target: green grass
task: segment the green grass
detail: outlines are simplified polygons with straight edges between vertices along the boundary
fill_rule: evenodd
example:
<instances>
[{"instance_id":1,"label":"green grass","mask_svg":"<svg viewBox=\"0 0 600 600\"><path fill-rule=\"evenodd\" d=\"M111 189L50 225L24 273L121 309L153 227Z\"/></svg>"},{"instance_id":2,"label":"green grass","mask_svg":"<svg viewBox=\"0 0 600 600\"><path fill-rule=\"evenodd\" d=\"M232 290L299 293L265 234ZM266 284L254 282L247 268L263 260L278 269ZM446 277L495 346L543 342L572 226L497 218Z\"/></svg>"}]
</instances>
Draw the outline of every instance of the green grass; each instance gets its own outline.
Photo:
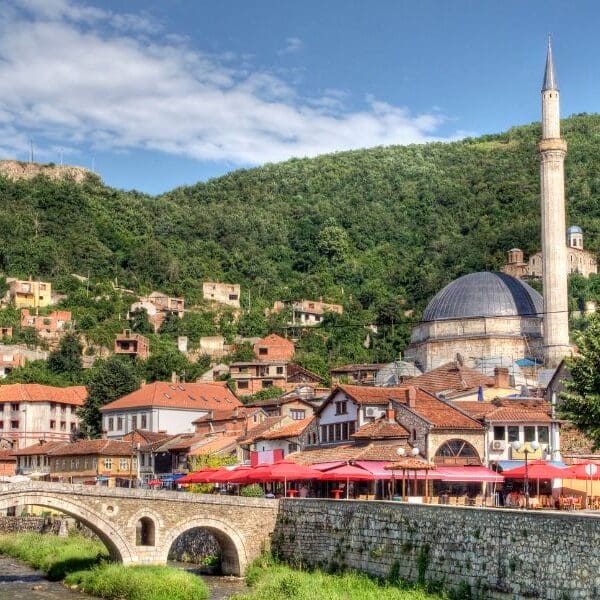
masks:
<instances>
[{"instance_id":1,"label":"green grass","mask_svg":"<svg viewBox=\"0 0 600 600\"><path fill-rule=\"evenodd\" d=\"M235 596L231 600L324 600L441 600L442 596L430 594L418 589L402 589L394 585L378 581L366 575L351 572L337 575L326 574L320 571L305 572L279 564L267 557L263 557L252 564L248 569L246 579L253 591Z\"/></svg>"},{"instance_id":2,"label":"green grass","mask_svg":"<svg viewBox=\"0 0 600 600\"><path fill-rule=\"evenodd\" d=\"M24 534L0 534L0 553L14 557L45 573L49 579L57 581L64 579L67 585L76 585L83 591L103 598L119 600L205 600L209 594L207 587L200 578L190 573L169 566L126 566L108 562L108 554L105 547L100 542L74 535L64 538L48 535L26 533Z\"/></svg>"}]
</instances>

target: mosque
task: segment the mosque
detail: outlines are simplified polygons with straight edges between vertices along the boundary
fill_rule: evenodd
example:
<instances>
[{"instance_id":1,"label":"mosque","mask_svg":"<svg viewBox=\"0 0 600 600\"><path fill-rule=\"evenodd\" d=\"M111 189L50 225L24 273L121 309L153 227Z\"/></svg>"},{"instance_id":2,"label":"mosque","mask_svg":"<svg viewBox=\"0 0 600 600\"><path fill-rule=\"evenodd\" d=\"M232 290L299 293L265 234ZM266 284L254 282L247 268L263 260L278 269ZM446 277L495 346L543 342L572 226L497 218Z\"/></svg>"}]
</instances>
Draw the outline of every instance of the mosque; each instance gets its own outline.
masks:
<instances>
[{"instance_id":1,"label":"mosque","mask_svg":"<svg viewBox=\"0 0 600 600\"><path fill-rule=\"evenodd\" d=\"M567 282L567 257L564 178L564 163L567 147L560 134L559 88L549 39L544 78L542 88L542 138L537 145L540 162L542 240L540 273L543 279L543 297L524 281L506 273L484 272L467 274L450 283L433 298L424 311L422 320L414 329L403 359L413 362L425 372L460 357L463 362L480 365L488 361L498 366L527 362L554 368L572 351L569 341Z\"/></svg>"}]
</instances>

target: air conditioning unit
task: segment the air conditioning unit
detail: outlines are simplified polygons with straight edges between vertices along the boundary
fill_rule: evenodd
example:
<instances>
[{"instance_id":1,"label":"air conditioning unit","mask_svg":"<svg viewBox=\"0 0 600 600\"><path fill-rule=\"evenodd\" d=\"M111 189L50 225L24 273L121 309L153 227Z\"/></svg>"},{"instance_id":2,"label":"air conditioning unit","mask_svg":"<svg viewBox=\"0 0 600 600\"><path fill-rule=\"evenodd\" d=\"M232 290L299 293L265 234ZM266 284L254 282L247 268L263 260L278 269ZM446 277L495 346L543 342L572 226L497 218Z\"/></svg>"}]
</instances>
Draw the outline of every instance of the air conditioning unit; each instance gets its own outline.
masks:
<instances>
[{"instance_id":1,"label":"air conditioning unit","mask_svg":"<svg viewBox=\"0 0 600 600\"><path fill-rule=\"evenodd\" d=\"M505 442L501 440L494 440L492 443L492 450L497 451L503 451L505 448Z\"/></svg>"},{"instance_id":2,"label":"air conditioning unit","mask_svg":"<svg viewBox=\"0 0 600 600\"><path fill-rule=\"evenodd\" d=\"M374 407L366 407L365 412L365 416L368 417L375 417L377 413L376 412L376 408Z\"/></svg>"}]
</instances>

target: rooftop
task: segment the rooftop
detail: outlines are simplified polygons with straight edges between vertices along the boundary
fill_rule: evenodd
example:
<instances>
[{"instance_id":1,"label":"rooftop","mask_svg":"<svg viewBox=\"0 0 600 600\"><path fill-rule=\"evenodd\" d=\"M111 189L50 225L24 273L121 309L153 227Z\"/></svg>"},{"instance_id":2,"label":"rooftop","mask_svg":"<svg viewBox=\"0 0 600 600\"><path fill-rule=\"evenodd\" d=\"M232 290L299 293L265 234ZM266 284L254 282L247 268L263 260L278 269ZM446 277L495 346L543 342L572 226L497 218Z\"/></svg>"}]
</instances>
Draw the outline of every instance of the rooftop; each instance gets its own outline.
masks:
<instances>
[{"instance_id":1,"label":"rooftop","mask_svg":"<svg viewBox=\"0 0 600 600\"><path fill-rule=\"evenodd\" d=\"M10 384L0 385L0 403L5 402L49 402L82 406L88 394L87 389L83 386L72 386L63 388L37 384L28 384L19 383L15 384Z\"/></svg>"},{"instance_id":2,"label":"rooftop","mask_svg":"<svg viewBox=\"0 0 600 600\"><path fill-rule=\"evenodd\" d=\"M390 421L385 415L379 419L371 423L368 423L359 428L352 436L355 439L390 439L407 438L411 435L406 428L405 428L395 420Z\"/></svg>"},{"instance_id":3,"label":"rooftop","mask_svg":"<svg viewBox=\"0 0 600 600\"><path fill-rule=\"evenodd\" d=\"M299 420L296 420L292 423L280 427L272 431L268 431L261 435L255 437L256 440L263 439L280 439L296 437L302 434L311 424L315 419L315 417L311 417Z\"/></svg>"},{"instance_id":4,"label":"rooftop","mask_svg":"<svg viewBox=\"0 0 600 600\"><path fill-rule=\"evenodd\" d=\"M480 386L491 387L495 386L495 378L484 374L474 369L465 366L456 361L452 361L444 364L423 374L410 379L405 383L419 387L433 393L452 392L477 388Z\"/></svg>"},{"instance_id":5,"label":"rooftop","mask_svg":"<svg viewBox=\"0 0 600 600\"><path fill-rule=\"evenodd\" d=\"M48 451L48 455L55 456L97 455L110 456L130 456L137 450L131 443L119 441L102 439L96 439L94 440L83 440L76 442L62 444L54 449Z\"/></svg>"}]
</instances>

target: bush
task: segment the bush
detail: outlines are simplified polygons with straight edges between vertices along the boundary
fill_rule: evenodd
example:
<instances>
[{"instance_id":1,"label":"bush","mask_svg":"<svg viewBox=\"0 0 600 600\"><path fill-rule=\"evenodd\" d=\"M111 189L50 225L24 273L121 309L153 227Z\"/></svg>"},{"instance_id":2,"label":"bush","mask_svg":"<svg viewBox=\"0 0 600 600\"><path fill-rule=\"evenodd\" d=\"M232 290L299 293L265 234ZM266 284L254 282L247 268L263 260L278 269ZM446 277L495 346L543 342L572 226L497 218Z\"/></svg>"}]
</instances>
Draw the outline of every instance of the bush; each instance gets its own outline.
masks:
<instances>
[{"instance_id":1,"label":"bush","mask_svg":"<svg viewBox=\"0 0 600 600\"><path fill-rule=\"evenodd\" d=\"M264 497L264 492L262 488L259 484L251 484L241 488L240 493L241 496L250 497Z\"/></svg>"}]
</instances>

